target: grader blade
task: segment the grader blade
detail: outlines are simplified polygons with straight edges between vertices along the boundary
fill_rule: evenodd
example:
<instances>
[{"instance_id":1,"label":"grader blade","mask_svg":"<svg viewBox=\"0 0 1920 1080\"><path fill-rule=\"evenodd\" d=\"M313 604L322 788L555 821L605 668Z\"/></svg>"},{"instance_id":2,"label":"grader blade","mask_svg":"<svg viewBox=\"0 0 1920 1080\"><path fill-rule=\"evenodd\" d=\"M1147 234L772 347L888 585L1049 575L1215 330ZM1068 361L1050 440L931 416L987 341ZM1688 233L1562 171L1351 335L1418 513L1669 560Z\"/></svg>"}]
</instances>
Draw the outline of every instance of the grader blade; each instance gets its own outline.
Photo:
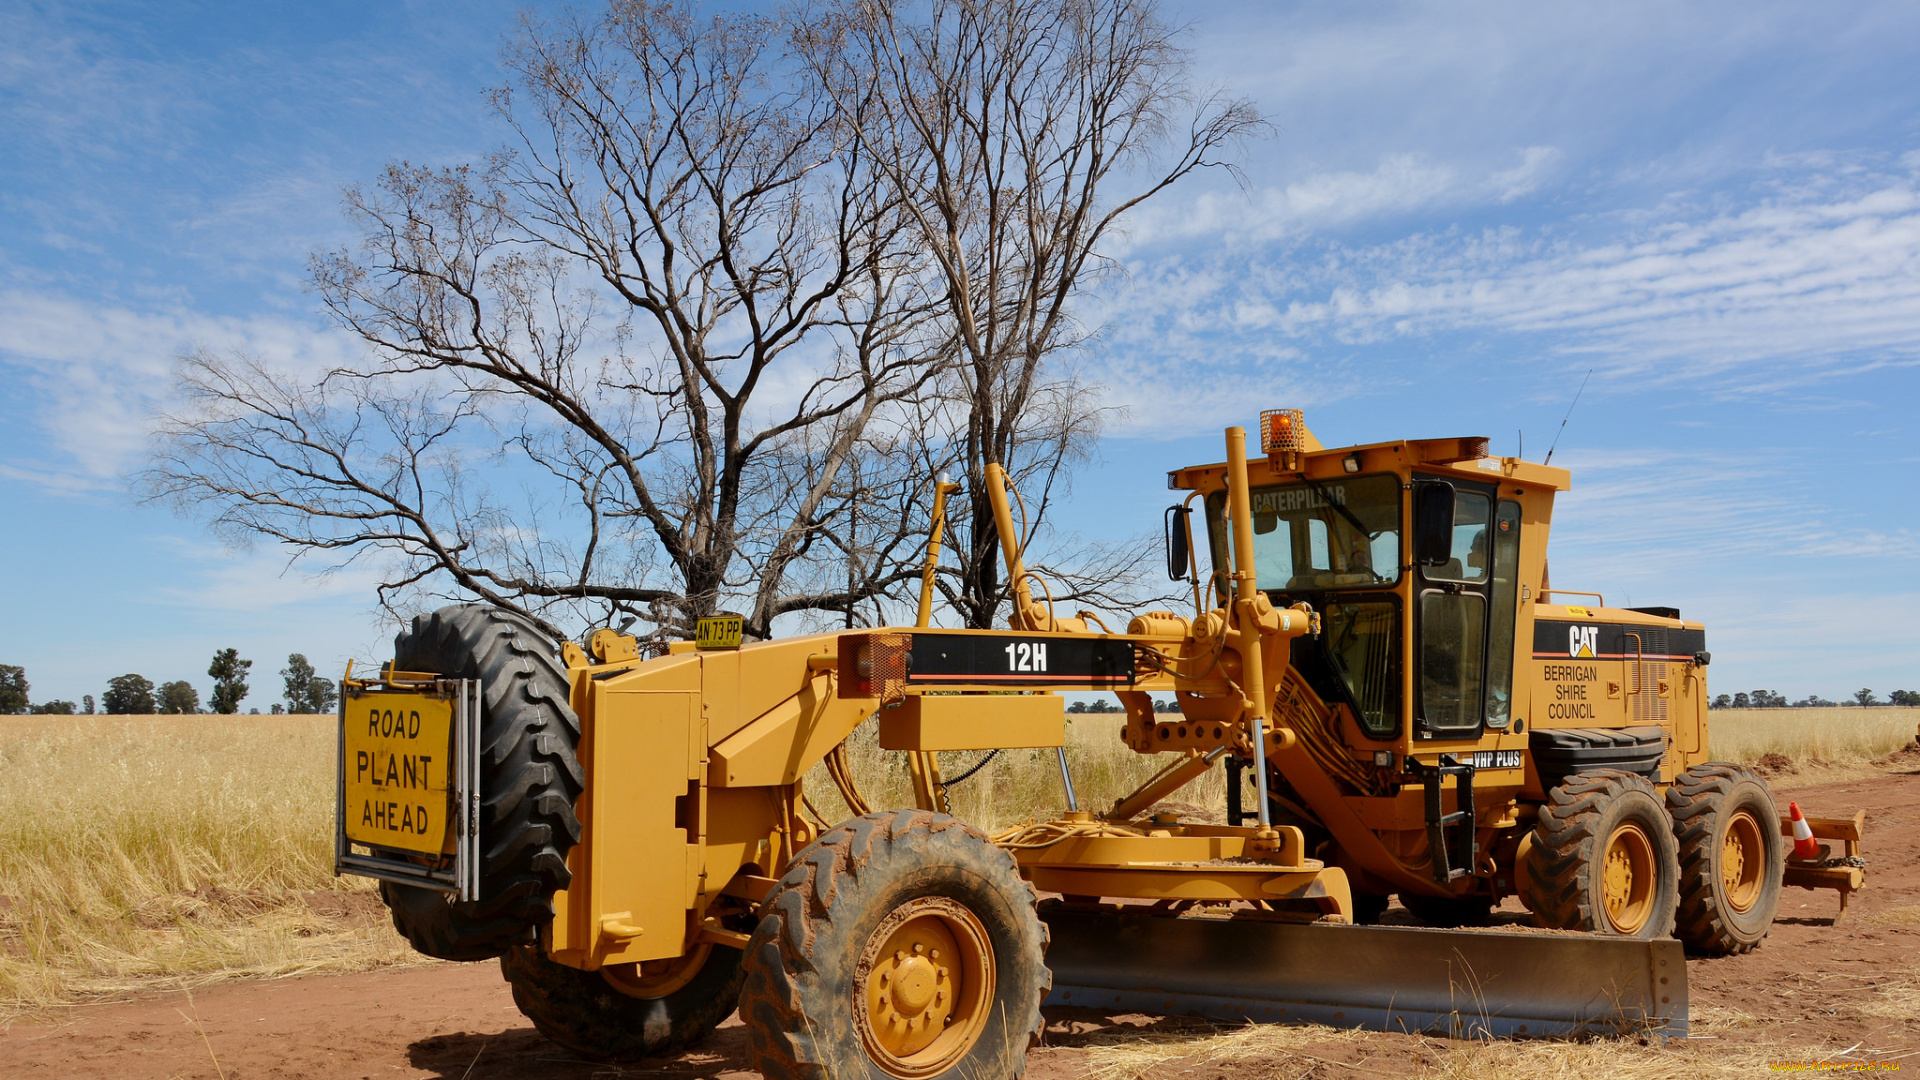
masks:
<instances>
[{"instance_id":1,"label":"grader blade","mask_svg":"<svg viewBox=\"0 0 1920 1080\"><path fill-rule=\"evenodd\" d=\"M1689 1025L1684 950L1677 940L1637 941L1610 937L1289 923L1197 917L1176 918L1057 909L1043 914L1052 934L1046 960L1054 976L1047 1004L1195 1016L1221 1021L1319 1023L1331 1026L1461 1037L1548 1037L1593 1034L1634 1034L1684 1038Z\"/></svg>"}]
</instances>

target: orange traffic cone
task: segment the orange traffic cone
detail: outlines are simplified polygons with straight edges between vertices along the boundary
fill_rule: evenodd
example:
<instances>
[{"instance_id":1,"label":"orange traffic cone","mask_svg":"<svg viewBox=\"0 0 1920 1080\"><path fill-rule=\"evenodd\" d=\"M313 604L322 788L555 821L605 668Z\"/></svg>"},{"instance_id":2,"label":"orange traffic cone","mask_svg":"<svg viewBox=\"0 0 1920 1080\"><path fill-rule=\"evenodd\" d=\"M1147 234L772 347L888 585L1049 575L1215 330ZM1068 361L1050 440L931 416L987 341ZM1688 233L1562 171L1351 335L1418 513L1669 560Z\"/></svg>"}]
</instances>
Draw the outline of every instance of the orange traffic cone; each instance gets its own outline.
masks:
<instances>
[{"instance_id":1,"label":"orange traffic cone","mask_svg":"<svg viewBox=\"0 0 1920 1080\"><path fill-rule=\"evenodd\" d=\"M1816 841L1810 827L1796 802L1790 802L1789 807L1794 841L1793 858L1805 860L1816 859L1820 856L1820 846Z\"/></svg>"}]
</instances>

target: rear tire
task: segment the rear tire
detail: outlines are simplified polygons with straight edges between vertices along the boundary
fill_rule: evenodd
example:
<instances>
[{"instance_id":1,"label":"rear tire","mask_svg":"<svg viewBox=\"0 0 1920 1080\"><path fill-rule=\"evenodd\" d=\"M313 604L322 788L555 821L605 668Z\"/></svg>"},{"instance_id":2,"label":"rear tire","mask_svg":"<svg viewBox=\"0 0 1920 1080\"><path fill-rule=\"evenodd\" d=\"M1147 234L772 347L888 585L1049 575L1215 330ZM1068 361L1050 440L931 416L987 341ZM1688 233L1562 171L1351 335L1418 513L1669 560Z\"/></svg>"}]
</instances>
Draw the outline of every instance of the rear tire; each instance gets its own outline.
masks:
<instances>
[{"instance_id":1,"label":"rear tire","mask_svg":"<svg viewBox=\"0 0 1920 1080\"><path fill-rule=\"evenodd\" d=\"M1667 791L1667 805L1673 820L1681 873L1676 935L1693 951L1714 956L1750 952L1768 933L1780 902L1786 852L1775 803L1764 781L1746 768L1726 763L1709 763L1689 768Z\"/></svg>"},{"instance_id":2,"label":"rear tire","mask_svg":"<svg viewBox=\"0 0 1920 1080\"><path fill-rule=\"evenodd\" d=\"M631 1062L680 1050L708 1034L735 1010L741 992L741 951L717 945L698 947L684 962L666 961L642 966L656 969L644 975L632 965L618 965L597 971L581 971L547 959L538 946L519 946L500 957L502 975L511 985L515 1003L546 1038L597 1061Z\"/></svg>"},{"instance_id":3,"label":"rear tire","mask_svg":"<svg viewBox=\"0 0 1920 1080\"><path fill-rule=\"evenodd\" d=\"M565 855L581 837L573 806L584 784L576 753L581 725L569 704L569 680L552 641L528 620L496 608L471 605L446 607L414 619L410 628L395 637L395 669L482 681L481 731L482 855L480 900L458 903L448 893L385 881L379 887L398 931L421 953L446 960L479 961L500 956L517 945L532 943L553 917L552 895L571 881Z\"/></svg>"},{"instance_id":4,"label":"rear tire","mask_svg":"<svg viewBox=\"0 0 1920 1080\"><path fill-rule=\"evenodd\" d=\"M1679 896L1679 867L1673 826L1653 786L1639 775L1616 770L1594 770L1571 775L1549 792L1536 826L1526 881L1526 904L1542 927L1617 935L1645 940L1671 935Z\"/></svg>"},{"instance_id":5,"label":"rear tire","mask_svg":"<svg viewBox=\"0 0 1920 1080\"><path fill-rule=\"evenodd\" d=\"M1047 935L1035 911L1035 896L1010 857L977 830L941 813L903 810L868 814L833 827L795 857L766 905L748 947L741 1014L748 1027L752 1065L770 1080L936 1080L990 1080L1019 1076L1043 1023L1038 1007L1052 981L1043 960Z\"/></svg>"}]
</instances>

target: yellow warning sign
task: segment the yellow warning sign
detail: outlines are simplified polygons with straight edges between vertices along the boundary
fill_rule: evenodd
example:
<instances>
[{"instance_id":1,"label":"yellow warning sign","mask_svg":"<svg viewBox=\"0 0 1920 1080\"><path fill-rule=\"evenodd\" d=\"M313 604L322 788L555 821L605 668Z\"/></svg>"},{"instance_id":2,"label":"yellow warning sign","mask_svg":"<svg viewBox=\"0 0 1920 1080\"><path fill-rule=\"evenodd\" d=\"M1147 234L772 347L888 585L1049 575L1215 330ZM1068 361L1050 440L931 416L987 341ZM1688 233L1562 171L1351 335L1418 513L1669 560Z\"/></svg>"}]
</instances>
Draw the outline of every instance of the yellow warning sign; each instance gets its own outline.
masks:
<instances>
[{"instance_id":1,"label":"yellow warning sign","mask_svg":"<svg viewBox=\"0 0 1920 1080\"><path fill-rule=\"evenodd\" d=\"M449 841L452 702L423 694L381 693L349 696L343 711L344 826L347 837L355 842L428 854L445 852Z\"/></svg>"}]
</instances>

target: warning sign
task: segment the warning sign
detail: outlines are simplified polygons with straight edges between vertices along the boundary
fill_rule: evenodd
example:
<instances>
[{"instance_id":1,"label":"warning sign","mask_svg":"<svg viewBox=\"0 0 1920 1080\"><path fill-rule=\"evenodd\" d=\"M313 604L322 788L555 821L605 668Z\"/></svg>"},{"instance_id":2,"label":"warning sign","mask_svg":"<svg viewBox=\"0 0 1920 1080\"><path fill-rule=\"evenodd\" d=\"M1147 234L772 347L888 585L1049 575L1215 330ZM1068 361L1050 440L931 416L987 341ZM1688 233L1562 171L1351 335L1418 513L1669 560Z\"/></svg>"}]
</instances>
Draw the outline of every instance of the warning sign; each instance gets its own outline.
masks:
<instances>
[{"instance_id":1,"label":"warning sign","mask_svg":"<svg viewBox=\"0 0 1920 1080\"><path fill-rule=\"evenodd\" d=\"M445 852L449 842L453 701L424 694L377 693L348 696L342 721L344 824L347 839L365 844L431 854Z\"/></svg>"}]
</instances>

